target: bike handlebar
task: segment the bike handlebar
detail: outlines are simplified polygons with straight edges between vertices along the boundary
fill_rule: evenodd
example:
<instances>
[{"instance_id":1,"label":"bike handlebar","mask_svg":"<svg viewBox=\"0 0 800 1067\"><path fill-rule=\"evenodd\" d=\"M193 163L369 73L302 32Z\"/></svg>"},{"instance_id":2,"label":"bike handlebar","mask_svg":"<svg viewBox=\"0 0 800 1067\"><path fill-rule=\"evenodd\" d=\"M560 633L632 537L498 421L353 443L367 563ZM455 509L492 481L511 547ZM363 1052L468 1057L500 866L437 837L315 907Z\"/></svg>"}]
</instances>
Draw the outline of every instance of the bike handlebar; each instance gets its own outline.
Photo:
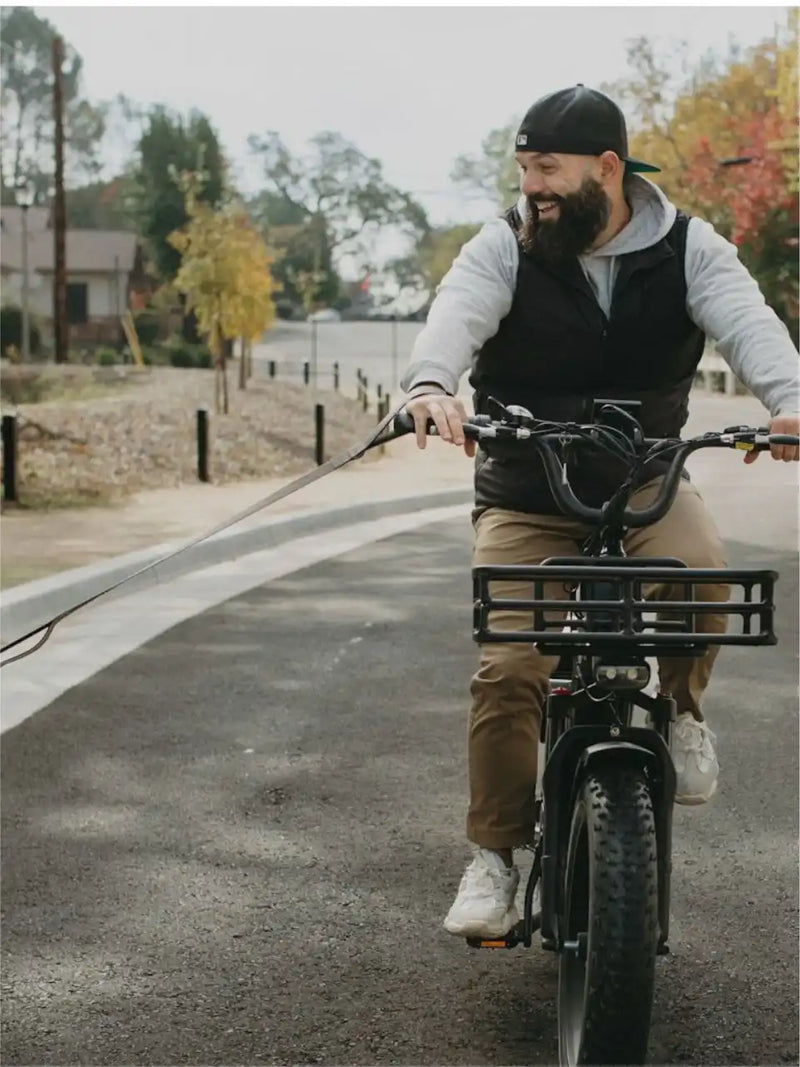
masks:
<instances>
[{"instance_id":1,"label":"bike handlebar","mask_svg":"<svg viewBox=\"0 0 800 1067\"><path fill-rule=\"evenodd\" d=\"M610 519L609 502L599 508L586 505L576 497L567 479L566 467L557 454L555 445L564 446L593 439L591 434L608 428L601 424L551 423L533 419L525 419L526 425L517 425L485 416L477 416L462 423L466 438L478 441L507 441L533 448L541 457L549 485L557 504L564 514L594 524ZM650 460L659 458L659 453L670 452L672 456L656 499L647 507L634 511L626 507L615 516L624 527L637 527L650 525L664 516L673 502L685 462L691 453L707 447L737 448L749 451L765 451L778 444L797 446L800 442L798 436L785 434L769 434L768 429L738 426L686 440L669 438L650 439L641 437L636 443L640 458ZM415 431L414 418L403 409L394 417L395 432L398 436ZM433 420L429 418L426 430L430 436L438 435Z\"/></svg>"}]
</instances>

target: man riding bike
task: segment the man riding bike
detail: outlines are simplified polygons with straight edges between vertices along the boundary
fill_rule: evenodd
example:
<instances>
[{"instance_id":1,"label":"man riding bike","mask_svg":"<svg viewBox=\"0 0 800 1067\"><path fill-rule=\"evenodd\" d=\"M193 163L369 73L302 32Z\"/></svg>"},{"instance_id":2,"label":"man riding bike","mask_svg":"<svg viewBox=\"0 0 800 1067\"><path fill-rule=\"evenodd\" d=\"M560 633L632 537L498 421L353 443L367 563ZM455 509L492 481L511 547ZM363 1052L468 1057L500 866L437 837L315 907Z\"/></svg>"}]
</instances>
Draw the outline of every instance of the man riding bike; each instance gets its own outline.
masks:
<instances>
[{"instance_id":1,"label":"man riding bike","mask_svg":"<svg viewBox=\"0 0 800 1067\"><path fill-rule=\"evenodd\" d=\"M640 418L646 437L678 437L687 417L689 392L708 336L734 371L770 412L770 433L799 433L798 354L786 330L729 243L706 222L683 214L641 173L659 169L628 157L625 118L609 97L580 85L544 96L527 111L515 139L523 193L515 206L465 244L440 286L402 382L421 449L426 445L426 421L432 419L441 438L475 456L475 444L463 436L464 407L456 395L460 378L470 366L476 413L492 412L489 397L528 408L536 418L557 421L590 419L592 398L641 401ZM501 937L519 920L514 901L519 879L512 850L530 844L541 710L556 660L523 643L481 645L479 667L472 680L468 741L470 797L466 834L476 848L444 925L450 933L470 937ZM538 564L548 557L574 555L589 528L558 512L540 463L493 444L479 448L475 466L474 564ZM659 661L660 686L676 699L678 712L673 738L678 803L704 804L716 790L719 762L700 706L718 649L697 658L665 658ZM724 548L703 501L686 476L668 514L654 525L628 531L624 548L630 556L676 556L692 567L726 567ZM614 462L577 450L568 467L576 497L599 507L620 483ZM656 462L647 467L630 505L639 510L654 498L664 468ZM700 615L705 632L723 633L725 617ZM520 628L519 613L507 612L497 619L497 629ZM773 459L798 460L797 447L775 446ZM727 586L705 587L708 600L727 600Z\"/></svg>"}]
</instances>

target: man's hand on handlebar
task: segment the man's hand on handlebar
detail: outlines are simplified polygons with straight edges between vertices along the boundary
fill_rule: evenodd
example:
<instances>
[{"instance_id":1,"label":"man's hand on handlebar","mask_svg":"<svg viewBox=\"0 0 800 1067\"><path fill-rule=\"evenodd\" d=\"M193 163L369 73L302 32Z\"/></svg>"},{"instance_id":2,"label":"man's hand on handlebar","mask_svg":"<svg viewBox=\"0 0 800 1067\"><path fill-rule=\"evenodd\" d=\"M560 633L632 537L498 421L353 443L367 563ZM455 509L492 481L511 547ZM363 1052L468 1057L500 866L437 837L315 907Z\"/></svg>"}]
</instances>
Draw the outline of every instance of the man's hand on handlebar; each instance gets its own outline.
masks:
<instances>
[{"instance_id":1,"label":"man's hand on handlebar","mask_svg":"<svg viewBox=\"0 0 800 1067\"><path fill-rule=\"evenodd\" d=\"M463 447L467 456L474 457L476 449L476 442L465 437L463 423L468 417L462 402L459 398L440 393L424 393L414 397L405 404L405 410L413 417L418 448L425 449L427 442L427 420L433 420L438 434L444 441Z\"/></svg>"},{"instance_id":2,"label":"man's hand on handlebar","mask_svg":"<svg viewBox=\"0 0 800 1067\"><path fill-rule=\"evenodd\" d=\"M800 435L800 415L794 414L774 416L769 423L769 434L777 434ZM787 462L800 460L800 447L782 444L773 444L770 450L773 459ZM759 451L755 450L745 454L743 462L750 464L756 461L760 455Z\"/></svg>"},{"instance_id":3,"label":"man's hand on handlebar","mask_svg":"<svg viewBox=\"0 0 800 1067\"><path fill-rule=\"evenodd\" d=\"M536 453L541 459L553 498L563 514L588 522L604 524L609 521L607 504L602 507L589 506L575 496L568 479L562 451L571 444L589 442L618 456L618 441L612 445L596 432L604 426L537 421L524 409L495 402L500 411L500 419L495 419L483 414L468 418L460 401L446 394L426 392L410 399L395 418L396 435L415 431L418 447L425 448L427 433L434 433L452 443L462 446L468 455L473 455L476 441L500 439L509 445L513 442ZM800 451L800 415L773 416L768 433L758 427L736 426L686 439L641 437L636 454L628 456L630 471L628 479L613 498L617 510L613 519L628 528L647 526L664 517L674 499L687 457L697 450L712 447L747 449L748 460L760 450L772 450L775 459L796 460ZM620 512L621 492L626 489L628 499L634 486L634 477L649 461L659 457L668 461L656 499L644 508L631 511L627 506Z\"/></svg>"}]
</instances>

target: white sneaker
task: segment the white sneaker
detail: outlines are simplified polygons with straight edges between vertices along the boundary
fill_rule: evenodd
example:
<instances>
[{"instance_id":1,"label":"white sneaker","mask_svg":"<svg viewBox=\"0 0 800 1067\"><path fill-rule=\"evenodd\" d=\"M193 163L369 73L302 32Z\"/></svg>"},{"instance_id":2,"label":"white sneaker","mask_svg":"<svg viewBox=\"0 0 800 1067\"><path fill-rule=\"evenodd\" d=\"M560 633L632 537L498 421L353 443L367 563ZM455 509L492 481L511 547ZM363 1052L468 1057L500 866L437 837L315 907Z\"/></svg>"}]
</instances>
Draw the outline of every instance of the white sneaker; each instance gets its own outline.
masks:
<instances>
[{"instance_id":1,"label":"white sneaker","mask_svg":"<svg viewBox=\"0 0 800 1067\"><path fill-rule=\"evenodd\" d=\"M462 877L457 896L443 924L448 933L468 937L502 937L519 921L515 898L520 876L517 867L507 867L499 854L487 849L479 849Z\"/></svg>"},{"instance_id":2,"label":"white sneaker","mask_svg":"<svg viewBox=\"0 0 800 1067\"><path fill-rule=\"evenodd\" d=\"M716 790L719 771L719 766L714 748L715 736L705 722L697 722L689 711L678 715L672 734L671 752L677 775L675 803L695 806L707 802Z\"/></svg>"}]
</instances>

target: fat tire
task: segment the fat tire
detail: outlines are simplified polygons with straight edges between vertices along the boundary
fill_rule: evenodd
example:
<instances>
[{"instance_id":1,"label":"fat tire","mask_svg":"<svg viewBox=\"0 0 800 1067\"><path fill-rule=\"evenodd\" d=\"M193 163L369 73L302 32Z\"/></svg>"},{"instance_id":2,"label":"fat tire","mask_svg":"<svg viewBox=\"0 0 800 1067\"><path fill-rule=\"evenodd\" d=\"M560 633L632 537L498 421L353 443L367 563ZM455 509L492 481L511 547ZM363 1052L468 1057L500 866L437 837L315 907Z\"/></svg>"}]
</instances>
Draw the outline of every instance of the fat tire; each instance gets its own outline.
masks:
<instances>
[{"instance_id":1,"label":"fat tire","mask_svg":"<svg viewBox=\"0 0 800 1067\"><path fill-rule=\"evenodd\" d=\"M566 940L574 940L579 932L586 931L585 981L581 987L581 965L574 953L559 955L559 1056L561 1064L644 1064L646 1056L652 1006L659 925L658 910L657 842L652 799L643 770L608 762L590 770L580 785L573 810L565 874Z\"/></svg>"}]
</instances>

